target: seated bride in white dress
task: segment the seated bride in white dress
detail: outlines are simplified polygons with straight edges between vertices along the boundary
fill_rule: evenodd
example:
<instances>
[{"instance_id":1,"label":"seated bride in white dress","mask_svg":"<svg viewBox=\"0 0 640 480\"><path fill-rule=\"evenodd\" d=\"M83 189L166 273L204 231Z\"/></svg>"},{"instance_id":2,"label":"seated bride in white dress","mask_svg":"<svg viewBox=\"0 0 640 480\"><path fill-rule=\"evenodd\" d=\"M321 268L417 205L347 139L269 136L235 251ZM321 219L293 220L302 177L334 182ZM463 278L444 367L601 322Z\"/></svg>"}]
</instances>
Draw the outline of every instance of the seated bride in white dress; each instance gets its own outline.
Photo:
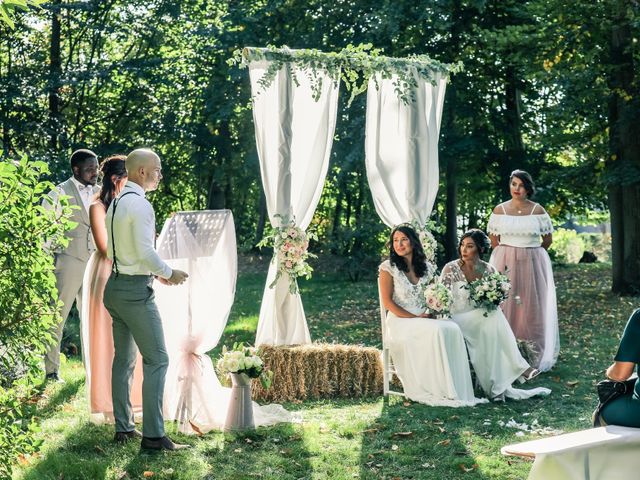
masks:
<instances>
[{"instance_id":1,"label":"seated bride in white dress","mask_svg":"<svg viewBox=\"0 0 640 480\"><path fill-rule=\"evenodd\" d=\"M474 396L464 338L458 325L452 321L427 318L424 305L423 288L433 277L435 268L428 263L418 236L413 228L407 225L399 225L392 230L390 241L390 257L379 266L379 279L381 300L387 311L387 336L391 357L403 386L405 396L414 401L435 406L468 406L487 401Z\"/></svg>"},{"instance_id":2,"label":"seated bride in white dress","mask_svg":"<svg viewBox=\"0 0 640 480\"><path fill-rule=\"evenodd\" d=\"M550 393L549 389L541 387L525 390L512 387L512 383L518 380L522 382L534 378L540 372L528 364L519 351L515 337L500 307L490 311L475 306L471 299L468 284L483 277L482 275L497 272L493 266L481 260L481 256L489 250L490 244L488 237L481 230L471 229L462 235L458 246L460 259L447 263L442 270L440 281L450 288L452 293L451 318L459 326L466 341L470 359L479 384L487 396L493 400L502 401L506 398L523 399L538 395L546 395Z\"/></svg>"}]
</instances>

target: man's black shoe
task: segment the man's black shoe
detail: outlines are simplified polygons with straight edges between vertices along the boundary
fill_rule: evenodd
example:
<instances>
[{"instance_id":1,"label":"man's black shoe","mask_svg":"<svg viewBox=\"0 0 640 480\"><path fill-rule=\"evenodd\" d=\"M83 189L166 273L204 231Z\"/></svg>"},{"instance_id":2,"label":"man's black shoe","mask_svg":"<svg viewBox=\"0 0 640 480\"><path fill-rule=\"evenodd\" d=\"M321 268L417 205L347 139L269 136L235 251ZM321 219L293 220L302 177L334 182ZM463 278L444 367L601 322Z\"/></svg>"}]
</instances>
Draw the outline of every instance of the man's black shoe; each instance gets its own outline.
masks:
<instances>
[{"instance_id":1,"label":"man's black shoe","mask_svg":"<svg viewBox=\"0 0 640 480\"><path fill-rule=\"evenodd\" d=\"M140 431L134 429L133 431L125 432L116 432L114 437L114 441L117 443L125 443L132 439L138 438L142 438L142 435Z\"/></svg>"},{"instance_id":2,"label":"man's black shoe","mask_svg":"<svg viewBox=\"0 0 640 480\"><path fill-rule=\"evenodd\" d=\"M59 376L57 372L54 372L46 374L45 378L46 382L51 382L64 384L66 382L61 378Z\"/></svg>"},{"instance_id":3,"label":"man's black shoe","mask_svg":"<svg viewBox=\"0 0 640 480\"><path fill-rule=\"evenodd\" d=\"M185 449L190 447L190 445L178 444L175 443L170 439L166 436L156 439L152 439L145 437L142 438L141 445L141 450L166 450L173 451L178 450Z\"/></svg>"}]
</instances>

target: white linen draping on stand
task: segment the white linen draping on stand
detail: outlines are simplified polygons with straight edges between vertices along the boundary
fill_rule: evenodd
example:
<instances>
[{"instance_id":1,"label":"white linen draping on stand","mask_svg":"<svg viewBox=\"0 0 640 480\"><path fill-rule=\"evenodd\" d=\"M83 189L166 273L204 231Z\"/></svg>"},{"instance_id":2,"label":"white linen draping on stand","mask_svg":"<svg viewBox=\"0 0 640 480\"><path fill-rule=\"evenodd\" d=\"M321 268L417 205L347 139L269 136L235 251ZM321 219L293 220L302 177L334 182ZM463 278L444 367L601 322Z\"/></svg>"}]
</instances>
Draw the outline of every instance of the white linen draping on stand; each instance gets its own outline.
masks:
<instances>
[{"instance_id":1,"label":"white linen draping on stand","mask_svg":"<svg viewBox=\"0 0 640 480\"><path fill-rule=\"evenodd\" d=\"M305 229L309 226L321 194L328 167L337 114L338 86L327 73L319 69L316 73L323 81L319 97L314 99L310 80L300 71L297 76L298 86L293 81L290 63L286 64L279 70L270 86L263 90L259 82L271 63L267 60L251 61L249 67L253 97L253 112L257 147L268 213L273 227L280 226L280 217L295 220L298 227ZM311 343L310 336L301 299L299 294L290 294L288 288L289 280L285 275L281 276L274 289L268 288L277 275L276 265L272 264L269 270L262 301L255 345L263 344L282 345Z\"/></svg>"},{"instance_id":2,"label":"white linen draping on stand","mask_svg":"<svg viewBox=\"0 0 640 480\"><path fill-rule=\"evenodd\" d=\"M180 212L167 220L158 239L158 253L170 266L187 272L190 276L182 286L167 286L155 281L156 301L162 320L166 345L170 363L166 378L164 401L164 412L166 420L178 420L180 431L189 432L193 429L203 431L223 427L227 407L227 396L216 375L211 358L206 354L218 344L225 327L234 299L237 274L237 257L235 231L232 212L228 210Z\"/></svg>"},{"instance_id":3,"label":"white linen draping on stand","mask_svg":"<svg viewBox=\"0 0 640 480\"><path fill-rule=\"evenodd\" d=\"M415 101L406 104L398 97L394 84L395 78L385 79L377 77L378 89L374 78L369 81L367 96L366 131L366 166L369 185L377 212L386 225L391 226L414 220L424 223L428 219L434 204L439 184L438 141L447 77L434 72L434 85L418 76L414 68L414 76L418 85L413 90Z\"/></svg>"},{"instance_id":4,"label":"white linen draping on stand","mask_svg":"<svg viewBox=\"0 0 640 480\"><path fill-rule=\"evenodd\" d=\"M169 361L164 394L164 419L177 421L179 430L185 433L204 433L213 429L223 429L230 397L230 389L221 385L214 369L212 360L207 353L217 345L225 327L234 299L237 274L237 256L235 231L232 213L228 210L180 212L166 221L158 241L158 253L171 267L186 271L190 276L185 283L179 286L167 286L155 281L156 301L161 315ZM279 405L261 406L253 402L254 419L256 426L295 421L294 417Z\"/></svg>"}]
</instances>

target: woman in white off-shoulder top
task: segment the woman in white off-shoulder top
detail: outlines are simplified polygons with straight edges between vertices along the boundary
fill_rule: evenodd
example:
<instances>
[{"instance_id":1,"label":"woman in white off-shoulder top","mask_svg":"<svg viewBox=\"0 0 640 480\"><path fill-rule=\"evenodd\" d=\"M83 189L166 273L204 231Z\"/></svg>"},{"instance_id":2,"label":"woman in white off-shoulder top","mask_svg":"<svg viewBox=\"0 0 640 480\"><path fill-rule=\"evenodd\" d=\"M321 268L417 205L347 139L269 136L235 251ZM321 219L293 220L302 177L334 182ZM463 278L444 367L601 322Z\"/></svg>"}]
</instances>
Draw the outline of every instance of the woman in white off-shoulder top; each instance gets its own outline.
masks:
<instances>
[{"instance_id":1,"label":"woman in white off-shoulder top","mask_svg":"<svg viewBox=\"0 0 640 480\"><path fill-rule=\"evenodd\" d=\"M436 406L470 406L487 400L475 398L472 385L466 348L463 336L457 324L450 320L427 318L422 288L433 278L435 268L428 264L419 238L414 229L407 225L400 225L393 229L390 240L390 257L379 266L381 300L387 311L387 336L391 357L403 386L405 396L415 401Z\"/></svg>"},{"instance_id":2,"label":"woman in white off-shoulder top","mask_svg":"<svg viewBox=\"0 0 640 480\"><path fill-rule=\"evenodd\" d=\"M511 200L498 205L491 214L487 228L494 248L490 262L498 271L505 272L510 279L512 288L509 298L502 305L503 311L517 338L531 342L534 350L532 365L542 371L546 371L552 368L557 359L559 351L559 335L555 286L550 258L546 249L551 245L553 228L549 215L540 205L530 200L536 190L531 176L523 170L515 170L510 177Z\"/></svg>"}]
</instances>

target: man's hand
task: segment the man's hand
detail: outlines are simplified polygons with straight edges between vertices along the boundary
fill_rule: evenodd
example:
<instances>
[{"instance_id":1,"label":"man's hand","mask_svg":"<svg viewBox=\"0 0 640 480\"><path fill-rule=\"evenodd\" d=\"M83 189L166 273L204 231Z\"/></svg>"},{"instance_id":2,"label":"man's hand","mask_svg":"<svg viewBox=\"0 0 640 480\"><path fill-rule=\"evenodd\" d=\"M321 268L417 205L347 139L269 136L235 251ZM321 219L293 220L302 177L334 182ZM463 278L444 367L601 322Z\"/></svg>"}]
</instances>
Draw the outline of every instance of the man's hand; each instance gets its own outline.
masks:
<instances>
[{"instance_id":1,"label":"man's hand","mask_svg":"<svg viewBox=\"0 0 640 480\"><path fill-rule=\"evenodd\" d=\"M179 285L183 283L187 279L189 275L185 272L180 270L174 269L172 272L171 276L168 280L169 284L172 285Z\"/></svg>"}]
</instances>

